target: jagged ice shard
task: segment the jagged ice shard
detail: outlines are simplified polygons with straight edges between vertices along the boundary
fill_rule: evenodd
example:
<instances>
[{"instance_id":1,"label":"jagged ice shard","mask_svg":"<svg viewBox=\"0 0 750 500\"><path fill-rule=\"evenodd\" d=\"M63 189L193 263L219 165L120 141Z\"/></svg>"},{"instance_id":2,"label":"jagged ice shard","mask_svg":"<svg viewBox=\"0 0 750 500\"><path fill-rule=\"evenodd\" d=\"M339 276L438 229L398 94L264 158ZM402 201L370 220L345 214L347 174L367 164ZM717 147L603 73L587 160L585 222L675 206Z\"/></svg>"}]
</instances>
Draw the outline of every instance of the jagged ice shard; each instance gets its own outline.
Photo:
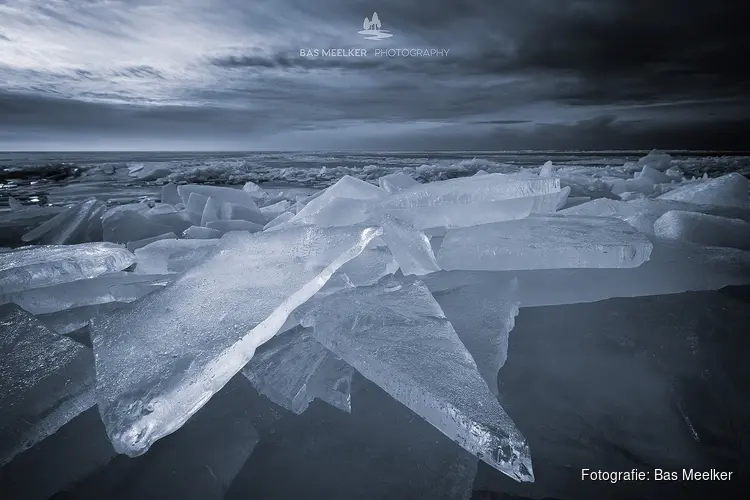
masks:
<instances>
[{"instance_id":1,"label":"jagged ice shard","mask_svg":"<svg viewBox=\"0 0 750 500\"><path fill-rule=\"evenodd\" d=\"M210 259L181 275L172 286L130 308L93 322L91 330L97 371L97 394L100 412L109 436L117 452L135 456L145 453L153 442L177 430L242 368L252 358L257 347L271 339L285 323L290 313L319 291L335 271L358 254L383 231L376 228L321 228L304 227L269 233L231 233L226 235Z\"/></svg>"},{"instance_id":2,"label":"jagged ice shard","mask_svg":"<svg viewBox=\"0 0 750 500\"><path fill-rule=\"evenodd\" d=\"M639 266L648 260L653 246L647 237L619 219L602 217L589 217L533 216L521 220L509 221L464 228L448 230L437 255L437 261L442 270L473 270L496 271L569 268L630 268Z\"/></svg>"},{"instance_id":3,"label":"jagged ice shard","mask_svg":"<svg viewBox=\"0 0 750 500\"><path fill-rule=\"evenodd\" d=\"M382 218L383 237L404 275L424 275L440 270L433 253L429 238L422 232L407 222L397 219L387 214Z\"/></svg>"},{"instance_id":4,"label":"jagged ice shard","mask_svg":"<svg viewBox=\"0 0 750 500\"><path fill-rule=\"evenodd\" d=\"M343 290L322 299L302 320L303 326L312 327L317 340L387 392L457 443L493 467L521 483L534 480L529 448L526 440L492 394L479 373L476 364L426 286L420 281L411 282L394 280L369 287Z\"/></svg>"},{"instance_id":5,"label":"jagged ice shard","mask_svg":"<svg viewBox=\"0 0 750 500\"><path fill-rule=\"evenodd\" d=\"M109 272L121 271L134 263L134 255L123 247L110 243L85 243L78 245L54 246L31 246L0 254L0 294L8 293L73 281L80 279L91 278Z\"/></svg>"},{"instance_id":6,"label":"jagged ice shard","mask_svg":"<svg viewBox=\"0 0 750 500\"><path fill-rule=\"evenodd\" d=\"M13 304L0 306L0 467L11 460L14 456L54 433L67 422L95 403L94 391L95 379L92 355L89 349L66 337L56 335L29 314Z\"/></svg>"}]
</instances>

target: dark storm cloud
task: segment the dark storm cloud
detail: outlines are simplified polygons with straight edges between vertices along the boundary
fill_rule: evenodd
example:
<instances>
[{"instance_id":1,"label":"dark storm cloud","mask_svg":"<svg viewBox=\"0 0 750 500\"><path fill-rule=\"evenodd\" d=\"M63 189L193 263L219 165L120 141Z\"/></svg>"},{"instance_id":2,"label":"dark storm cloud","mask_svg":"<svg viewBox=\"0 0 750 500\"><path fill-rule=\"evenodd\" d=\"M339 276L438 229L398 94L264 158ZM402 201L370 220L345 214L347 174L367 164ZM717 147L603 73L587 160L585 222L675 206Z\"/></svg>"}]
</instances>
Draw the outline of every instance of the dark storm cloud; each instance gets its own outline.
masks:
<instances>
[{"instance_id":1,"label":"dark storm cloud","mask_svg":"<svg viewBox=\"0 0 750 500\"><path fill-rule=\"evenodd\" d=\"M345 136L347 143L373 144L368 135L385 136L384 145L409 140L415 149L454 147L548 148L697 147L748 148L743 135L750 112L749 39L744 22L750 12L747 3L730 0L688 3L675 0L436 0L429 2L387 0L378 2L335 0L271 0L252 2L221 0L209 10L190 11L191 6L176 4L144 32L137 31L144 19L94 0L99 9L80 9L80 0L65 0L38 8L34 23L61 22L63 34L88 32L104 51L111 40L122 50L141 42L142 51L123 58L114 48L109 58L80 62L75 68L30 66L24 60L17 71L0 56L0 92L4 81L16 83L0 96L0 126L19 130L154 137L221 137L226 140L274 137L274 144L295 146L305 141L283 139L287 133L316 132L311 142L323 148ZM450 48L448 57L418 58L358 57L303 57L299 48ZM374 7L393 38L380 42L367 42L356 35L364 15L371 16ZM6 45L15 38L13 31L3 31L0 36ZM93 44L87 38L74 46L85 50ZM64 47L71 40L61 39L54 42Z\"/></svg>"}]
</instances>

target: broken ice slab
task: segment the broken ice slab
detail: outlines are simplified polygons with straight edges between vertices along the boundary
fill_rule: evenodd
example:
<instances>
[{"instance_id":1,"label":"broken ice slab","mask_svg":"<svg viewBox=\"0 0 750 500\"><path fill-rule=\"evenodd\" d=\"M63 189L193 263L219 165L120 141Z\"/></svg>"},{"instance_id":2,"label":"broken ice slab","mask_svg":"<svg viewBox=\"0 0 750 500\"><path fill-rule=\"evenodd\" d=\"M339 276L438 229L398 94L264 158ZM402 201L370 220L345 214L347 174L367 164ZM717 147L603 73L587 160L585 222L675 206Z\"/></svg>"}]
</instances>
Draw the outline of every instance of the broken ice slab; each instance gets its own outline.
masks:
<instances>
[{"instance_id":1,"label":"broken ice slab","mask_svg":"<svg viewBox=\"0 0 750 500\"><path fill-rule=\"evenodd\" d=\"M435 298L461 340L476 362L479 372L492 392L497 395L498 391L497 380L498 372L507 359L509 334L513 330L520 303L518 296L518 279L511 279L491 281L485 280L467 284L451 290L434 294Z\"/></svg>"},{"instance_id":2,"label":"broken ice slab","mask_svg":"<svg viewBox=\"0 0 750 500\"><path fill-rule=\"evenodd\" d=\"M310 201L287 223L291 225L297 225L314 224L329 227L352 225L364 222L368 219L366 212L368 208L372 206L374 202L384 199L387 195L385 191L367 182L345 175L337 183L325 190L323 194Z\"/></svg>"},{"instance_id":3,"label":"broken ice slab","mask_svg":"<svg viewBox=\"0 0 750 500\"><path fill-rule=\"evenodd\" d=\"M74 245L46 246L35 246L25 247L0 254L0 294L4 294L94 277L105 273L119 271L129 267L135 262L133 254L120 245L103 242Z\"/></svg>"},{"instance_id":4,"label":"broken ice slab","mask_svg":"<svg viewBox=\"0 0 750 500\"><path fill-rule=\"evenodd\" d=\"M415 180L410 176L402 172L391 174L379 178L378 180L380 188L391 194L407 188L411 188L420 184L419 182Z\"/></svg>"},{"instance_id":5,"label":"broken ice slab","mask_svg":"<svg viewBox=\"0 0 750 500\"><path fill-rule=\"evenodd\" d=\"M263 215L267 218L274 218L283 213L291 209L292 205L289 200L284 199L274 203L270 205L263 206L260 210Z\"/></svg>"},{"instance_id":6,"label":"broken ice slab","mask_svg":"<svg viewBox=\"0 0 750 500\"><path fill-rule=\"evenodd\" d=\"M161 178L166 177L172 173L171 169L161 164L157 163L147 165L137 171L130 174L141 181L153 181Z\"/></svg>"},{"instance_id":7,"label":"broken ice slab","mask_svg":"<svg viewBox=\"0 0 750 500\"><path fill-rule=\"evenodd\" d=\"M442 226L450 228L470 226L500 221L520 219L534 213L553 213L567 193L561 191L559 179L539 177L535 175L489 174L485 176L460 178L434 182L405 189L388 197L367 213L374 214L388 213L399 219L407 221L420 229Z\"/></svg>"},{"instance_id":8,"label":"broken ice slab","mask_svg":"<svg viewBox=\"0 0 750 500\"><path fill-rule=\"evenodd\" d=\"M168 183L162 187L161 192L161 202L173 205L175 205L182 202L177 189L177 185L172 183Z\"/></svg>"},{"instance_id":9,"label":"broken ice slab","mask_svg":"<svg viewBox=\"0 0 750 500\"><path fill-rule=\"evenodd\" d=\"M750 209L750 180L738 173L730 173L717 178L701 181L691 182L676 188L658 197L657 199L687 202L697 204L727 206Z\"/></svg>"},{"instance_id":10,"label":"broken ice slab","mask_svg":"<svg viewBox=\"0 0 750 500\"><path fill-rule=\"evenodd\" d=\"M263 230L263 225L243 220L219 220L215 221L207 222L207 227L221 232L222 234L233 231L247 231L251 233L259 232Z\"/></svg>"},{"instance_id":11,"label":"broken ice slab","mask_svg":"<svg viewBox=\"0 0 750 500\"><path fill-rule=\"evenodd\" d=\"M139 202L137 203L130 203L122 205L115 206L106 210L101 217L102 221L103 221L112 216L126 211L131 211L145 216L151 209L150 205L145 202Z\"/></svg>"},{"instance_id":12,"label":"broken ice slab","mask_svg":"<svg viewBox=\"0 0 750 500\"><path fill-rule=\"evenodd\" d=\"M623 201L600 198L560 211L557 215L582 215L591 216L614 217L621 219L642 232L649 234L654 234L654 224L657 219L669 211L676 210L690 212L696 212L723 217L734 218L750 222L750 209L725 206L695 204L678 201L655 199L641 199L629 201Z\"/></svg>"},{"instance_id":13,"label":"broken ice slab","mask_svg":"<svg viewBox=\"0 0 750 500\"><path fill-rule=\"evenodd\" d=\"M395 193L382 202L382 208L389 210L411 209L447 205L462 205L546 195L560 192L559 179L536 177L532 178L510 174L489 174L485 176L458 178L418 185Z\"/></svg>"},{"instance_id":14,"label":"broken ice slab","mask_svg":"<svg viewBox=\"0 0 750 500\"><path fill-rule=\"evenodd\" d=\"M323 298L302 321L303 326L313 328L315 338L334 353L468 451L517 481L534 481L531 459L527 442L480 376L476 364L427 288L422 282L394 281L373 286L343 290Z\"/></svg>"},{"instance_id":15,"label":"broken ice slab","mask_svg":"<svg viewBox=\"0 0 750 500\"><path fill-rule=\"evenodd\" d=\"M7 245L18 245L23 235L44 223L65 210L63 207L50 207L27 206L18 210L3 213L0 217L0 246Z\"/></svg>"},{"instance_id":16,"label":"broken ice slab","mask_svg":"<svg viewBox=\"0 0 750 500\"><path fill-rule=\"evenodd\" d=\"M249 194L254 198L264 198L267 194L260 186L253 182L249 181L244 184L243 189L241 190Z\"/></svg>"},{"instance_id":17,"label":"broken ice slab","mask_svg":"<svg viewBox=\"0 0 750 500\"><path fill-rule=\"evenodd\" d=\"M598 198L580 204L573 207L563 209L558 212L558 215L583 216L610 217L615 217L623 219L636 216L639 213L637 207L627 202L619 200L615 200L607 198Z\"/></svg>"},{"instance_id":18,"label":"broken ice slab","mask_svg":"<svg viewBox=\"0 0 750 500\"><path fill-rule=\"evenodd\" d=\"M255 209L259 209L258 208L251 193L238 189L226 187L206 185L189 184L177 186L178 192L183 202L188 205L191 194L197 194L207 198L211 197L219 205L229 202Z\"/></svg>"},{"instance_id":19,"label":"broken ice slab","mask_svg":"<svg viewBox=\"0 0 750 500\"><path fill-rule=\"evenodd\" d=\"M329 351L326 351L325 357L311 377L307 382L306 392L310 398L321 400L342 411L350 413L352 407L351 386L354 373L354 369L344 361Z\"/></svg>"},{"instance_id":20,"label":"broken ice slab","mask_svg":"<svg viewBox=\"0 0 750 500\"><path fill-rule=\"evenodd\" d=\"M157 443L148 453L134 459L123 456L117 456L99 471L68 488L67 494L78 500L128 500L137 499L222 500L234 479L253 452L259 440L259 436L252 423L254 415L249 404L255 394L248 381L240 376L231 381L204 407L191 418L182 429Z\"/></svg>"},{"instance_id":21,"label":"broken ice slab","mask_svg":"<svg viewBox=\"0 0 750 500\"><path fill-rule=\"evenodd\" d=\"M188 199L185 203L186 211L190 220L193 225L200 226L203 212L208 199L209 198L198 193L190 193Z\"/></svg>"},{"instance_id":22,"label":"broken ice slab","mask_svg":"<svg viewBox=\"0 0 750 500\"><path fill-rule=\"evenodd\" d=\"M177 239L177 236L172 232L171 232L145 239L132 241L128 242L126 246L129 251L133 252L138 249L148 245L153 242L162 240L167 239Z\"/></svg>"},{"instance_id":23,"label":"broken ice slab","mask_svg":"<svg viewBox=\"0 0 750 500\"><path fill-rule=\"evenodd\" d=\"M224 202L220 208L220 219L225 220L242 220L261 225L265 225L268 221L268 217L260 210L228 202Z\"/></svg>"},{"instance_id":24,"label":"broken ice slab","mask_svg":"<svg viewBox=\"0 0 750 500\"><path fill-rule=\"evenodd\" d=\"M95 376L91 350L66 337L55 335L37 320L14 304L0 305L0 411L0 466L10 461L14 456L54 433L64 424L95 403L94 392Z\"/></svg>"},{"instance_id":25,"label":"broken ice slab","mask_svg":"<svg viewBox=\"0 0 750 500\"><path fill-rule=\"evenodd\" d=\"M108 302L106 303L89 305L73 308L51 313L38 315L37 319L54 332L60 335L67 335L80 330L90 324L91 320L96 317L126 306L127 302Z\"/></svg>"},{"instance_id":26,"label":"broken ice slab","mask_svg":"<svg viewBox=\"0 0 750 500\"><path fill-rule=\"evenodd\" d=\"M356 257L345 264L337 271L326 285L323 290L331 290L346 287L368 286L376 283L385 276L394 274L398 271L399 267L390 250L384 244L380 238L376 238ZM381 241L383 246L376 245Z\"/></svg>"},{"instance_id":27,"label":"broken ice slab","mask_svg":"<svg viewBox=\"0 0 750 500\"><path fill-rule=\"evenodd\" d=\"M648 167L660 172L663 172L669 169L671 165L672 157L668 154L654 149L647 155L638 160L637 165L645 168Z\"/></svg>"},{"instance_id":28,"label":"broken ice slab","mask_svg":"<svg viewBox=\"0 0 750 500\"><path fill-rule=\"evenodd\" d=\"M220 220L220 216L219 212L222 207L210 196L206 201L201 217L200 225L206 228L208 223Z\"/></svg>"},{"instance_id":29,"label":"broken ice slab","mask_svg":"<svg viewBox=\"0 0 750 500\"><path fill-rule=\"evenodd\" d=\"M653 250L648 261L636 268L609 269L561 269L487 272L483 271L454 271L434 273L423 277L434 294L464 286L485 283L489 286L517 277L519 281L519 293L520 307L530 307L595 302L611 298L648 296L683 293L689 291L715 290L734 285L750 285L750 252L731 248L707 247L652 237Z\"/></svg>"},{"instance_id":30,"label":"broken ice slab","mask_svg":"<svg viewBox=\"0 0 750 500\"><path fill-rule=\"evenodd\" d=\"M466 228L448 230L437 255L437 263L443 270L485 270L489 271L570 268L630 268L639 266L648 260L653 246L647 237L619 219L599 217L550 216L531 216L525 219L488 224Z\"/></svg>"},{"instance_id":31,"label":"broken ice slab","mask_svg":"<svg viewBox=\"0 0 750 500\"><path fill-rule=\"evenodd\" d=\"M654 222L654 234L659 237L718 247L728 247L746 250L750 250L750 223L737 219L732 219L699 213L680 211L668 211Z\"/></svg>"},{"instance_id":32,"label":"broken ice slab","mask_svg":"<svg viewBox=\"0 0 750 500\"><path fill-rule=\"evenodd\" d=\"M219 239L188 239L186 240L166 240L158 241L136 250L135 254L136 266L135 273L156 275L161 274L182 273L206 260L219 243Z\"/></svg>"},{"instance_id":33,"label":"broken ice slab","mask_svg":"<svg viewBox=\"0 0 750 500\"><path fill-rule=\"evenodd\" d=\"M222 234L219 230L212 229L205 227L195 226L191 226L182 233L183 238L190 239L216 239L221 238Z\"/></svg>"},{"instance_id":34,"label":"broken ice slab","mask_svg":"<svg viewBox=\"0 0 750 500\"><path fill-rule=\"evenodd\" d=\"M122 211L106 217L103 221L104 240L117 243L123 243L145 239L173 232L172 228L163 224L157 223L134 211Z\"/></svg>"},{"instance_id":35,"label":"broken ice slab","mask_svg":"<svg viewBox=\"0 0 750 500\"><path fill-rule=\"evenodd\" d=\"M0 295L0 305L13 302L32 314L49 314L73 308L112 302L131 302L165 286L170 282L172 276L139 274L128 272L114 272L101 275L94 278L80 280Z\"/></svg>"},{"instance_id":36,"label":"broken ice slab","mask_svg":"<svg viewBox=\"0 0 750 500\"><path fill-rule=\"evenodd\" d=\"M431 228L442 227L449 228L466 227L500 221L520 219L529 216L539 204L533 196L514 199L471 204L450 204L404 209L391 209L385 210L380 207L368 208L370 215L381 214L388 214L405 221L422 230ZM546 206L556 205L556 201L542 204Z\"/></svg>"},{"instance_id":37,"label":"broken ice slab","mask_svg":"<svg viewBox=\"0 0 750 500\"><path fill-rule=\"evenodd\" d=\"M382 218L383 237L404 275L424 275L440 270L433 253L429 238L423 232L407 222L399 220L387 214Z\"/></svg>"},{"instance_id":38,"label":"broken ice slab","mask_svg":"<svg viewBox=\"0 0 750 500\"><path fill-rule=\"evenodd\" d=\"M285 323L290 313L317 293L336 270L360 253L382 231L375 228L342 228L330 229L303 227L283 231L252 234L237 232L226 235L210 259L180 275L172 285L145 301L139 301L133 307L95 320L91 329L97 368L97 390L100 413L117 452L134 456L142 454L157 440L177 430L251 359L256 348L272 338Z\"/></svg>"},{"instance_id":39,"label":"broken ice slab","mask_svg":"<svg viewBox=\"0 0 750 500\"><path fill-rule=\"evenodd\" d=\"M312 337L310 330L297 327L278 335L259 348L248 364L241 371L259 392L275 403L297 414L303 413L314 398L330 400L333 405L346 411L350 411L349 383L351 379L351 371L347 380L345 365L340 359L336 364L336 358L324 347ZM333 359L323 366L324 362L330 355ZM315 378L320 369L326 370Z\"/></svg>"},{"instance_id":40,"label":"broken ice slab","mask_svg":"<svg viewBox=\"0 0 750 500\"><path fill-rule=\"evenodd\" d=\"M284 212L266 224L263 229L266 230L285 223L292 219L295 215L291 212Z\"/></svg>"},{"instance_id":41,"label":"broken ice slab","mask_svg":"<svg viewBox=\"0 0 750 500\"><path fill-rule=\"evenodd\" d=\"M90 227L93 222L97 222L105 203L90 198L67 209L43 224L22 236L23 242L33 242L39 244L59 245L79 243L91 241L91 233L96 231L96 227Z\"/></svg>"}]
</instances>

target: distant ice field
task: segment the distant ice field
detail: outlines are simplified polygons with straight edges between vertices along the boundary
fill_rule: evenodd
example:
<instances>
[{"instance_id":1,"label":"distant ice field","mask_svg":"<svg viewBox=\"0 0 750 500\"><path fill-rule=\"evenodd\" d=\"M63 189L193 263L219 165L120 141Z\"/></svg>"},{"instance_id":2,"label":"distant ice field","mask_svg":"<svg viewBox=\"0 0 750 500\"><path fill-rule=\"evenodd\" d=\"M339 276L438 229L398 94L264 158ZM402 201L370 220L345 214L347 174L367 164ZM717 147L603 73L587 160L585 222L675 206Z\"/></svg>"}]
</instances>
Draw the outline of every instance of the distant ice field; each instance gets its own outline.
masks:
<instances>
[{"instance_id":1,"label":"distant ice field","mask_svg":"<svg viewBox=\"0 0 750 500\"><path fill-rule=\"evenodd\" d=\"M329 186L345 175L376 183L379 177L402 171L421 183L473 175L479 171L508 173L526 170L536 173L546 161L552 161L558 172L597 178L630 178L642 168L635 163L649 151L531 151L497 152L458 151L454 152L318 152L310 153L288 152L240 153L113 152L0 153L0 207L7 206L8 195L24 203L60 205L95 196L115 204L154 197L165 183L202 183L220 185L242 185L249 180L268 188L299 188L302 193ZM688 177L715 176L736 172L750 177L750 154L695 151L668 151L672 156L672 164Z\"/></svg>"}]
</instances>

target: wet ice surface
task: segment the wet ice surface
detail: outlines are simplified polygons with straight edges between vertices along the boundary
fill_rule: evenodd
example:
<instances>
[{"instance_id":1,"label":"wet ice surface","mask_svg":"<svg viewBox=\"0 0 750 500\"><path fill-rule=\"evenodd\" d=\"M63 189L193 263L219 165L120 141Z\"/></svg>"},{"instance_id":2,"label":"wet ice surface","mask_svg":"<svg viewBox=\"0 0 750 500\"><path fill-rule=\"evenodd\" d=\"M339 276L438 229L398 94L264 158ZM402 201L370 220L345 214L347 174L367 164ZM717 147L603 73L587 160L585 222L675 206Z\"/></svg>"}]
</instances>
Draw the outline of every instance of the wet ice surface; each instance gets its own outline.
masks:
<instances>
[{"instance_id":1,"label":"wet ice surface","mask_svg":"<svg viewBox=\"0 0 750 500\"><path fill-rule=\"evenodd\" d=\"M54 338L89 346L109 321L121 345L100 374L128 389L104 417L121 417L136 439L159 440L139 458L112 457L113 419L103 428L98 408L86 411L0 469L2 498L103 497L329 498L468 498L483 499L616 497L612 485L583 485L579 476L581 467L724 467L743 476L750 412L746 402L746 291L728 300L727 291L688 293L750 283L746 226L750 221L747 180L731 171L749 173L739 157L675 156L654 152L638 160L607 153L549 153L542 159L533 154L420 157L416 155L274 155L166 160L160 152L138 162L63 168L57 181L13 179L0 184L0 197L12 193L9 209L0 207L0 246L18 247L24 234L39 255L0 247L5 279L2 300L22 303ZM359 316L351 330L333 332L341 339L356 331L363 343L345 345L350 364L335 355L297 323L332 300L340 300L336 314L351 319L358 297L390 276L405 284L414 280L402 274L418 274L454 333L447 352L402 348L409 335L377 336L403 323L415 328L425 322L409 299L370 304L369 310L389 309L381 317ZM304 224L345 231L363 222L384 230L341 266L303 285L304 293L284 292L286 306L267 314L267 280L280 289L326 263L273 248L246 248L210 269L223 239L284 238ZM499 402L530 442L536 483L520 485L481 462L476 482L477 459L443 434L472 436L471 428L440 417L452 405L479 423L491 420ZM434 389L465 381L448 361L411 387L398 380L460 350L473 359L471 384L484 384L475 399L450 398L434 413ZM225 351L235 326L256 313L265 333L254 357L257 338ZM686 498L688 490L661 491L658 484L626 484L624 498ZM699 498L742 498L714 483L700 490ZM200 277L180 293L159 290L196 272ZM104 239L120 242L85 252L69 243ZM382 378L370 368L383 359L392 365ZM288 182L284 187L263 182L277 175ZM320 162L366 162L321 168ZM356 372L358 368L383 387L386 393ZM298 248L316 246L307 239Z\"/></svg>"}]
</instances>

